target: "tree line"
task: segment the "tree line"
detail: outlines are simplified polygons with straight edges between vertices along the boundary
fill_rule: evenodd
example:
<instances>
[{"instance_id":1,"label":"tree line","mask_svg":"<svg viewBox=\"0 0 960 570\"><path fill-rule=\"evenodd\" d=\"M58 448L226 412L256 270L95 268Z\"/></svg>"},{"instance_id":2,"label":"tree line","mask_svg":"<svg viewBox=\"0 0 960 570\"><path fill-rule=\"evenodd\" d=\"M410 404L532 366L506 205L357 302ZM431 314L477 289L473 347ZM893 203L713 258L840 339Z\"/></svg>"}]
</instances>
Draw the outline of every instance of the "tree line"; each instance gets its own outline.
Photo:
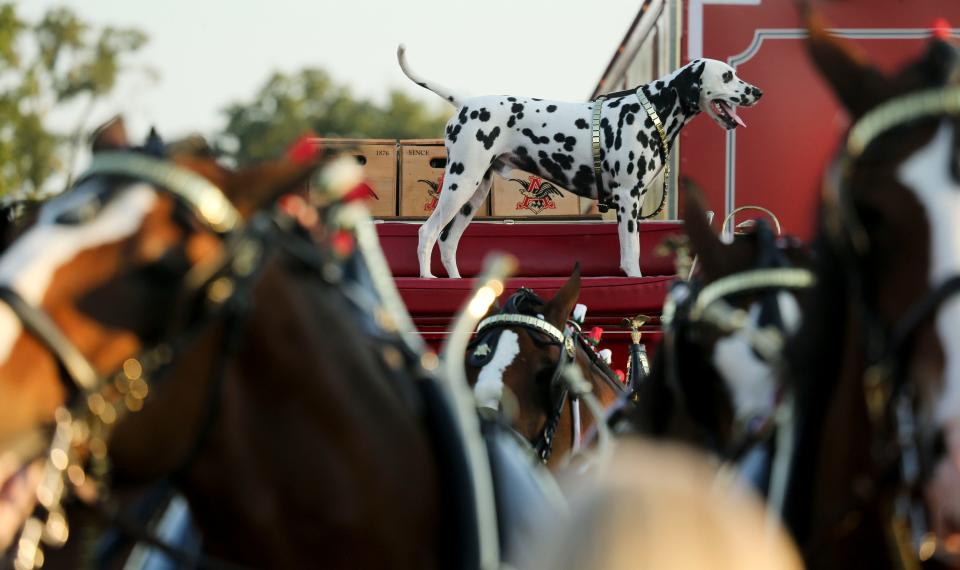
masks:
<instances>
[{"instance_id":1,"label":"tree line","mask_svg":"<svg viewBox=\"0 0 960 570\"><path fill-rule=\"evenodd\" d=\"M137 73L155 74L138 55L149 39L141 29L109 26L95 26L68 8L51 8L36 22L23 17L12 2L0 2L0 195L32 196L61 189L51 187L54 180L75 168L76 149L86 143L92 112L113 92L120 78ZM374 138L429 138L441 136L450 110L429 107L393 89L382 104L354 96L347 85L340 84L323 69L312 67L291 74L273 73L249 100L232 102L224 107L224 126L216 133L203 133L215 146L241 162L270 158L283 150L289 142L308 131L327 137ZM65 111L73 118L72 128L56 130L49 126L51 113Z\"/></svg>"}]
</instances>

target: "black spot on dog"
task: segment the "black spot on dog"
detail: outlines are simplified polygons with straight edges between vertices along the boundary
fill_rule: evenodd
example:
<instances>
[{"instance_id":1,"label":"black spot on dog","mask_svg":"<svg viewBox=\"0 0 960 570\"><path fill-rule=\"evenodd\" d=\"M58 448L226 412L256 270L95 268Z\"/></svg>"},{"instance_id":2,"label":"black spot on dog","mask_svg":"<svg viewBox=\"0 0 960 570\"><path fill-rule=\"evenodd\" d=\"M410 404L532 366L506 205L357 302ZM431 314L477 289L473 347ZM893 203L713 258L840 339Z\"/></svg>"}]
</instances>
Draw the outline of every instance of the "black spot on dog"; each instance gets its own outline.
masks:
<instances>
[{"instance_id":1,"label":"black spot on dog","mask_svg":"<svg viewBox=\"0 0 960 570\"><path fill-rule=\"evenodd\" d=\"M452 126L448 124L446 128L447 139L454 143L457 141L457 138L461 130L461 125L457 124Z\"/></svg>"},{"instance_id":2,"label":"black spot on dog","mask_svg":"<svg viewBox=\"0 0 960 570\"><path fill-rule=\"evenodd\" d=\"M652 172L653 171L656 169L656 161L651 160L648 167L648 171Z\"/></svg>"},{"instance_id":3,"label":"black spot on dog","mask_svg":"<svg viewBox=\"0 0 960 570\"><path fill-rule=\"evenodd\" d=\"M486 108L481 108L479 114L479 120L482 122L487 122L491 118L491 114L489 112Z\"/></svg>"},{"instance_id":4,"label":"black spot on dog","mask_svg":"<svg viewBox=\"0 0 960 570\"><path fill-rule=\"evenodd\" d=\"M645 120L644 125L644 127L648 129L654 128L653 127L653 121L649 117Z\"/></svg>"},{"instance_id":5,"label":"black spot on dog","mask_svg":"<svg viewBox=\"0 0 960 570\"><path fill-rule=\"evenodd\" d=\"M565 139L565 135L562 133L558 133L554 135L554 140L557 142L563 142Z\"/></svg>"},{"instance_id":6,"label":"black spot on dog","mask_svg":"<svg viewBox=\"0 0 960 570\"><path fill-rule=\"evenodd\" d=\"M617 108L622 102L622 98L618 98L611 101L608 101L606 104L608 108Z\"/></svg>"},{"instance_id":7,"label":"black spot on dog","mask_svg":"<svg viewBox=\"0 0 960 570\"><path fill-rule=\"evenodd\" d=\"M603 133L604 139L604 146L608 148L613 146L614 140L614 132L612 128L608 119L604 118L601 121L600 126Z\"/></svg>"},{"instance_id":8,"label":"black spot on dog","mask_svg":"<svg viewBox=\"0 0 960 570\"><path fill-rule=\"evenodd\" d=\"M458 187L458 184L456 183L452 183L449 188L449 191L456 191Z\"/></svg>"},{"instance_id":9,"label":"black spot on dog","mask_svg":"<svg viewBox=\"0 0 960 570\"><path fill-rule=\"evenodd\" d=\"M545 128L547 125L547 123L543 123L542 126L542 128Z\"/></svg>"},{"instance_id":10,"label":"black spot on dog","mask_svg":"<svg viewBox=\"0 0 960 570\"><path fill-rule=\"evenodd\" d=\"M626 124L631 125L633 124L635 119L634 120L635 115L634 114L630 114L625 117L625 120Z\"/></svg>"},{"instance_id":11,"label":"black spot on dog","mask_svg":"<svg viewBox=\"0 0 960 570\"><path fill-rule=\"evenodd\" d=\"M507 128L512 128L516 123L516 117L515 115L511 115L508 120L507 124Z\"/></svg>"},{"instance_id":12,"label":"black spot on dog","mask_svg":"<svg viewBox=\"0 0 960 570\"><path fill-rule=\"evenodd\" d=\"M452 96L448 96L447 99L448 101L452 103L454 102L454 98Z\"/></svg>"},{"instance_id":13,"label":"black spot on dog","mask_svg":"<svg viewBox=\"0 0 960 570\"><path fill-rule=\"evenodd\" d=\"M461 211L464 217L469 217L472 212L472 208L470 204L469 203L464 205Z\"/></svg>"},{"instance_id":14,"label":"black spot on dog","mask_svg":"<svg viewBox=\"0 0 960 570\"><path fill-rule=\"evenodd\" d=\"M573 156L561 153L552 153L550 156L564 171L572 169L573 163Z\"/></svg>"},{"instance_id":15,"label":"black spot on dog","mask_svg":"<svg viewBox=\"0 0 960 570\"><path fill-rule=\"evenodd\" d=\"M536 101L538 102L543 100L539 98L538 98L531 98L532 101Z\"/></svg>"},{"instance_id":16,"label":"black spot on dog","mask_svg":"<svg viewBox=\"0 0 960 570\"><path fill-rule=\"evenodd\" d=\"M635 154L633 150L629 151L628 158L631 161L633 161L635 157Z\"/></svg>"},{"instance_id":17,"label":"black spot on dog","mask_svg":"<svg viewBox=\"0 0 960 570\"><path fill-rule=\"evenodd\" d=\"M589 128L589 124L588 123L585 119L581 118L580 118L575 121L575 126L579 129L585 129Z\"/></svg>"},{"instance_id":18,"label":"black spot on dog","mask_svg":"<svg viewBox=\"0 0 960 570\"><path fill-rule=\"evenodd\" d=\"M479 115L479 111L475 110L470 113L470 118L473 119L477 119Z\"/></svg>"},{"instance_id":19,"label":"black spot on dog","mask_svg":"<svg viewBox=\"0 0 960 570\"><path fill-rule=\"evenodd\" d=\"M573 178L573 189L580 195L593 195L595 188L595 179L593 169L586 165L580 165Z\"/></svg>"},{"instance_id":20,"label":"black spot on dog","mask_svg":"<svg viewBox=\"0 0 960 570\"><path fill-rule=\"evenodd\" d=\"M646 147L649 142L649 137L645 131L642 130L638 132L637 141L640 143L641 147Z\"/></svg>"},{"instance_id":21,"label":"black spot on dog","mask_svg":"<svg viewBox=\"0 0 960 570\"><path fill-rule=\"evenodd\" d=\"M537 113L540 113L540 109L535 109L536 114Z\"/></svg>"},{"instance_id":22,"label":"black spot on dog","mask_svg":"<svg viewBox=\"0 0 960 570\"><path fill-rule=\"evenodd\" d=\"M628 175L632 175L634 169L634 165L633 162L628 162L626 168L626 172Z\"/></svg>"},{"instance_id":23,"label":"black spot on dog","mask_svg":"<svg viewBox=\"0 0 960 570\"><path fill-rule=\"evenodd\" d=\"M614 164L614 168L613 170L615 174L619 174L620 167L620 163L618 159Z\"/></svg>"},{"instance_id":24,"label":"black spot on dog","mask_svg":"<svg viewBox=\"0 0 960 570\"><path fill-rule=\"evenodd\" d=\"M468 107L464 106L461 110L459 114L458 119L461 124L466 124L468 115Z\"/></svg>"},{"instance_id":25,"label":"black spot on dog","mask_svg":"<svg viewBox=\"0 0 960 570\"><path fill-rule=\"evenodd\" d=\"M546 172L550 174L552 180L554 180L562 186L566 186L568 179L561 166L549 157L545 151L539 151L538 155L540 159L539 164L543 167Z\"/></svg>"},{"instance_id":26,"label":"black spot on dog","mask_svg":"<svg viewBox=\"0 0 960 570\"><path fill-rule=\"evenodd\" d=\"M525 128L520 132L526 136L535 144L545 144L549 143L549 137L541 137L533 133L531 129Z\"/></svg>"},{"instance_id":27,"label":"black spot on dog","mask_svg":"<svg viewBox=\"0 0 960 570\"><path fill-rule=\"evenodd\" d=\"M634 231L634 221L632 220L628 220L627 229L628 229L628 233L633 233Z\"/></svg>"},{"instance_id":28,"label":"black spot on dog","mask_svg":"<svg viewBox=\"0 0 960 570\"><path fill-rule=\"evenodd\" d=\"M569 136L564 139L564 149L568 152L572 152L575 146L577 140L575 137Z\"/></svg>"},{"instance_id":29,"label":"black spot on dog","mask_svg":"<svg viewBox=\"0 0 960 570\"><path fill-rule=\"evenodd\" d=\"M514 97L507 97L507 101L514 102L515 102L518 100Z\"/></svg>"},{"instance_id":30,"label":"black spot on dog","mask_svg":"<svg viewBox=\"0 0 960 570\"><path fill-rule=\"evenodd\" d=\"M451 162L449 168L449 172L452 174L461 174L465 171L465 167L463 163L457 162Z\"/></svg>"},{"instance_id":31,"label":"black spot on dog","mask_svg":"<svg viewBox=\"0 0 960 570\"><path fill-rule=\"evenodd\" d=\"M514 113L521 113L524 109L524 105L519 103L514 103L511 107L511 112Z\"/></svg>"},{"instance_id":32,"label":"black spot on dog","mask_svg":"<svg viewBox=\"0 0 960 570\"><path fill-rule=\"evenodd\" d=\"M646 169L646 161L645 157L641 155L637 160L637 171L638 175L642 175Z\"/></svg>"},{"instance_id":33,"label":"black spot on dog","mask_svg":"<svg viewBox=\"0 0 960 570\"><path fill-rule=\"evenodd\" d=\"M491 148L494 142L498 137L501 131L499 126L496 126L488 135L484 135L483 130L479 128L476 134L476 139L484 144L484 147L487 151Z\"/></svg>"},{"instance_id":34,"label":"black spot on dog","mask_svg":"<svg viewBox=\"0 0 960 570\"><path fill-rule=\"evenodd\" d=\"M521 112L516 115L518 120L523 118L525 113Z\"/></svg>"},{"instance_id":35,"label":"black spot on dog","mask_svg":"<svg viewBox=\"0 0 960 570\"><path fill-rule=\"evenodd\" d=\"M443 229L441 232L440 237L440 241L446 241L453 224L453 220L450 221Z\"/></svg>"},{"instance_id":36,"label":"black spot on dog","mask_svg":"<svg viewBox=\"0 0 960 570\"><path fill-rule=\"evenodd\" d=\"M523 146L519 146L514 149L514 154L512 161L518 168L533 173L538 173L539 169L535 161L528 153L527 149Z\"/></svg>"},{"instance_id":37,"label":"black spot on dog","mask_svg":"<svg viewBox=\"0 0 960 570\"><path fill-rule=\"evenodd\" d=\"M546 107L546 111L549 113L552 113L556 111L557 107L556 105L551 104Z\"/></svg>"},{"instance_id":38,"label":"black spot on dog","mask_svg":"<svg viewBox=\"0 0 960 570\"><path fill-rule=\"evenodd\" d=\"M722 74L722 80L726 83L730 83L733 79L733 75L732 71L728 70Z\"/></svg>"}]
</instances>

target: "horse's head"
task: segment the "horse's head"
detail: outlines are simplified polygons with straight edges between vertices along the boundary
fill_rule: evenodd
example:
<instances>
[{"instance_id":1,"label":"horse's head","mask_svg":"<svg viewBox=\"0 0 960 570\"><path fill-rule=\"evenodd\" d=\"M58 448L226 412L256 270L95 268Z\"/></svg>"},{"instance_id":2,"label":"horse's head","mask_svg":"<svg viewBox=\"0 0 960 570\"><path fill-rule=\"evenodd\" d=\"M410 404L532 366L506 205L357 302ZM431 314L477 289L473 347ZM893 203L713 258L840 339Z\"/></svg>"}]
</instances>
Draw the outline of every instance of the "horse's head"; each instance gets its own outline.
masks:
<instances>
[{"instance_id":1,"label":"horse's head","mask_svg":"<svg viewBox=\"0 0 960 570\"><path fill-rule=\"evenodd\" d=\"M585 343L576 326L568 323L580 292L580 276L578 265L568 280L551 300L543 300L528 289L522 289L512 295L502 308L492 308L492 316L481 322L477 336L468 349L468 375L480 407L497 411L505 404L508 411L515 411L514 426L520 434L536 445L542 457L549 457L552 451L569 450L571 438L563 435L553 444L553 433L561 423L561 433L568 433L565 428L572 429L566 416L559 418L559 407L566 397L563 393L560 373L565 366L578 365L585 377L593 382L611 382L612 373ZM607 399L603 393L598 393L601 400Z\"/></svg>"},{"instance_id":2,"label":"horse's head","mask_svg":"<svg viewBox=\"0 0 960 570\"><path fill-rule=\"evenodd\" d=\"M697 273L690 281L678 280L671 288L664 309L665 341L656 357L649 386L649 408L641 401L641 430L656 433L669 432L699 441L706 437L706 443L721 452L729 452L737 436L748 437L770 417L776 400L776 343L796 330L800 317L796 294L806 280L804 268L810 261L806 249L792 239L778 237L764 221L757 221L748 233L737 235L729 242L720 239L710 227L700 193L693 187L687 187L684 221L691 251L697 257Z\"/></svg>"},{"instance_id":3,"label":"horse's head","mask_svg":"<svg viewBox=\"0 0 960 570\"><path fill-rule=\"evenodd\" d=\"M40 426L52 424L59 408L70 407L95 414L104 410L101 392L120 370L131 380L140 379L140 363L131 360L146 349L161 344L196 317L211 296L228 294L229 283L222 283L214 293L209 278L217 277L229 256L223 255L246 218L281 192L299 186L316 167L316 158L297 162L282 160L238 170L227 169L201 153L181 153L163 157L154 154L163 148L155 137L145 148L129 147L122 123L117 119L99 130L93 139L94 156L91 170L71 190L43 204L35 220L0 256L0 407L0 459L7 447L19 444ZM117 405L132 404L144 386L124 386Z\"/></svg>"},{"instance_id":4,"label":"horse's head","mask_svg":"<svg viewBox=\"0 0 960 570\"><path fill-rule=\"evenodd\" d=\"M855 124L826 179L824 201L825 259L834 259L832 271L839 275L835 293L847 298L849 310L833 303L833 319L849 319L845 329L859 335L861 345L846 345L848 353L863 353L865 363L843 367L850 383L860 381L876 444L897 442L897 458L905 467L904 484L913 491L925 485L936 527L952 535L953 551L960 552L960 397L960 299L956 295L960 267L960 57L956 48L941 40L931 40L921 56L893 75L884 75L849 44L828 34L817 16L807 10L810 54L814 63ZM893 458L874 458L878 474ZM824 299L824 313L831 311L829 299ZM906 433L915 422L919 433Z\"/></svg>"}]
</instances>

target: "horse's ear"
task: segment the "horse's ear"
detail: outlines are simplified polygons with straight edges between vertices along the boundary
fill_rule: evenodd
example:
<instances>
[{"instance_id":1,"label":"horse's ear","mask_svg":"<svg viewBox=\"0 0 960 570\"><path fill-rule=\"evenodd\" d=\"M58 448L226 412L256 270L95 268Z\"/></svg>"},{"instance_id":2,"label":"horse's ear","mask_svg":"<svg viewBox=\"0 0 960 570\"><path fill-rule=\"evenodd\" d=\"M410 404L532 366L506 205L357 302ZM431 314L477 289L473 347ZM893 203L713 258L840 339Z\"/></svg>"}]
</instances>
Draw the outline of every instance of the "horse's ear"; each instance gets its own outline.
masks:
<instances>
[{"instance_id":1,"label":"horse's ear","mask_svg":"<svg viewBox=\"0 0 960 570\"><path fill-rule=\"evenodd\" d=\"M689 240L692 254L697 256L702 270L709 275L715 276L724 274L723 263L725 255L725 246L711 227L707 217L707 211L704 198L700 190L693 184L689 182L685 184L684 225Z\"/></svg>"},{"instance_id":2,"label":"horse's ear","mask_svg":"<svg viewBox=\"0 0 960 570\"><path fill-rule=\"evenodd\" d=\"M808 52L814 64L849 114L855 120L889 97L891 92L891 84L881 71L871 65L865 56L850 42L833 35L828 31L821 15L810 6L808 0L797 0L796 3L808 33L807 46Z\"/></svg>"},{"instance_id":3,"label":"horse's ear","mask_svg":"<svg viewBox=\"0 0 960 570\"><path fill-rule=\"evenodd\" d=\"M90 139L93 152L109 150L115 150L128 148L129 144L124 122L121 116L115 116L93 131Z\"/></svg>"},{"instance_id":4,"label":"horse's ear","mask_svg":"<svg viewBox=\"0 0 960 570\"><path fill-rule=\"evenodd\" d=\"M306 160L285 158L267 162L240 169L231 176L224 189L226 194L244 217L248 217L284 193L294 191L303 187L311 175L320 164L321 160L318 156Z\"/></svg>"},{"instance_id":5,"label":"horse's ear","mask_svg":"<svg viewBox=\"0 0 960 570\"><path fill-rule=\"evenodd\" d=\"M545 316L549 322L562 330L577 302L581 286L580 271L580 266L578 261L574 267L571 276L552 299L546 304L545 311Z\"/></svg>"}]
</instances>

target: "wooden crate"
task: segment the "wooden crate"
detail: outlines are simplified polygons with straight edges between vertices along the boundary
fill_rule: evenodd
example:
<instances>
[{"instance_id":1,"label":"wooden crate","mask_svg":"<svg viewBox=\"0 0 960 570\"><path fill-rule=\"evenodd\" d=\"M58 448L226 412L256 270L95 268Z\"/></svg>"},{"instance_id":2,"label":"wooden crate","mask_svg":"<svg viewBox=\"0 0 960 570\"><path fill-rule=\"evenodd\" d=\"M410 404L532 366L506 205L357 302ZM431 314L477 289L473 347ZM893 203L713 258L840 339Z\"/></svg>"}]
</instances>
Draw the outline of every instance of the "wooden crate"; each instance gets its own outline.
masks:
<instances>
[{"instance_id":1,"label":"wooden crate","mask_svg":"<svg viewBox=\"0 0 960 570\"><path fill-rule=\"evenodd\" d=\"M427 218L435 208L442 188L444 171L446 164L446 151L442 139L400 140L400 217ZM482 216L489 215L489 197L481 206L475 215Z\"/></svg>"},{"instance_id":2,"label":"wooden crate","mask_svg":"<svg viewBox=\"0 0 960 570\"><path fill-rule=\"evenodd\" d=\"M491 201L493 216L519 218L537 218L553 216L581 216L580 198L569 192L538 176L517 169L511 171L507 177L494 176Z\"/></svg>"},{"instance_id":3,"label":"wooden crate","mask_svg":"<svg viewBox=\"0 0 960 570\"><path fill-rule=\"evenodd\" d=\"M329 138L325 139L317 139L318 144L335 151L340 151L354 155L363 167L366 178L375 195L366 203L373 217L388 218L396 217L398 212L398 146L396 140L386 139L342 139Z\"/></svg>"}]
</instances>

